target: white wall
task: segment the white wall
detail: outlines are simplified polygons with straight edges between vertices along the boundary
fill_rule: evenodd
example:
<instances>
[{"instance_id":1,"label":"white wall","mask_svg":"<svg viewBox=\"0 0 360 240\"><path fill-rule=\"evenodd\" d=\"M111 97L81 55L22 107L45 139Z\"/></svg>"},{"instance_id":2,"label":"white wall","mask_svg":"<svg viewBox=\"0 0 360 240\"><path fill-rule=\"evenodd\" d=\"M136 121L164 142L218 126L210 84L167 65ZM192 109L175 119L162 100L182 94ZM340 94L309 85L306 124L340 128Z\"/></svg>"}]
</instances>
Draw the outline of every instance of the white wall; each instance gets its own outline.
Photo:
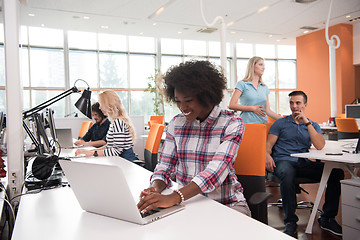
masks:
<instances>
[{"instance_id":1,"label":"white wall","mask_svg":"<svg viewBox=\"0 0 360 240\"><path fill-rule=\"evenodd\" d=\"M131 119L136 132L136 141L134 145L134 150L137 155L138 153L139 159L144 159L144 149L145 139L141 136L145 134L144 123L144 116L130 116ZM77 139L80 128L83 121L87 121L90 119L86 118L78 117L77 118L73 117L68 117L70 118L55 118L55 127L58 128L71 128L72 130L73 138Z\"/></svg>"},{"instance_id":2,"label":"white wall","mask_svg":"<svg viewBox=\"0 0 360 240\"><path fill-rule=\"evenodd\" d=\"M360 22L353 25L353 64L355 65L360 64Z\"/></svg>"}]
</instances>

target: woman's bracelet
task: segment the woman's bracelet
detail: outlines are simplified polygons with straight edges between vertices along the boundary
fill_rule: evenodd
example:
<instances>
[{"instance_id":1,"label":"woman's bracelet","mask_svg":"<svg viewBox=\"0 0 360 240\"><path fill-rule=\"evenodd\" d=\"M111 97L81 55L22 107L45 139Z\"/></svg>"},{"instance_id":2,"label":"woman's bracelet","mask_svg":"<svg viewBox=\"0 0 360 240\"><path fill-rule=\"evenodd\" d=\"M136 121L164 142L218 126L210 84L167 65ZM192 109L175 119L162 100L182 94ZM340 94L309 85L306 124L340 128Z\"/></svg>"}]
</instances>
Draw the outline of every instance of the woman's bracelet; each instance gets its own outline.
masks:
<instances>
[{"instance_id":1,"label":"woman's bracelet","mask_svg":"<svg viewBox=\"0 0 360 240\"><path fill-rule=\"evenodd\" d=\"M176 189L172 191L176 192L179 196L180 196L181 200L179 204L182 204L185 200L183 195L181 191L177 189Z\"/></svg>"}]
</instances>

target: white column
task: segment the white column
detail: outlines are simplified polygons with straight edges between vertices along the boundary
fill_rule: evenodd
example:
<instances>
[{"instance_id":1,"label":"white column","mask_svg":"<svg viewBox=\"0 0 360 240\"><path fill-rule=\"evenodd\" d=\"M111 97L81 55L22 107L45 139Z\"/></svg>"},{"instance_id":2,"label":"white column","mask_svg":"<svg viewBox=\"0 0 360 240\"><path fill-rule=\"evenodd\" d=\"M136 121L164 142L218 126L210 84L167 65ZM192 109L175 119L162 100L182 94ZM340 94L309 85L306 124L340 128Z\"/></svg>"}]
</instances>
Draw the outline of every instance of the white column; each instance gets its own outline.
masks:
<instances>
[{"instance_id":1,"label":"white column","mask_svg":"<svg viewBox=\"0 0 360 240\"><path fill-rule=\"evenodd\" d=\"M6 104L7 109L6 113L7 149L7 171L9 182L10 198L20 193L24 178L24 161L23 144L24 136L22 122L22 112L23 108L22 101L22 87L20 79L19 41L19 13L20 5L18 0L3 0L4 33L5 41L5 66L6 88Z\"/></svg>"}]
</instances>

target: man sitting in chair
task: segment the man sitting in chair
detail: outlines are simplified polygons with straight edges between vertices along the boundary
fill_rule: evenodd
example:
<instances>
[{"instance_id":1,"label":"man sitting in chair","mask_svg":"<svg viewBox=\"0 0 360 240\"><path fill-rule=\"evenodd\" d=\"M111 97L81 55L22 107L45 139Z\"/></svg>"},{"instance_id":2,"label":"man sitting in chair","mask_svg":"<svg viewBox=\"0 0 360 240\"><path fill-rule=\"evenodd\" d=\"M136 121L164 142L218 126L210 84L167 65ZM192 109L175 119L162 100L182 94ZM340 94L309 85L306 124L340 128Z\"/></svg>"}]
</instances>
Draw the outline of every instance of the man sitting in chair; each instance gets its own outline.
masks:
<instances>
[{"instance_id":1,"label":"man sitting in chair","mask_svg":"<svg viewBox=\"0 0 360 240\"><path fill-rule=\"evenodd\" d=\"M280 188L284 212L285 233L294 237L296 233L298 217L295 213L297 203L296 202L295 177L304 177L320 181L322 175L324 164L318 161L289 156L294 153L298 153L307 152L312 143L317 150L324 148L325 140L321 134L321 130L318 124L312 121L305 116L305 110L307 106L307 95L301 91L294 91L289 94L290 100L291 115L279 119L273 123L270 129L267 140L266 168L269 172L273 172L280 180ZM339 201L341 190L340 180L344 179L344 172L340 169L333 169L328 180L325 196L325 202L323 206L323 213L318 220L321 228L339 236L342 236L342 227L335 221L335 217L338 213Z\"/></svg>"},{"instance_id":2,"label":"man sitting in chair","mask_svg":"<svg viewBox=\"0 0 360 240\"><path fill-rule=\"evenodd\" d=\"M106 145L106 137L110 124L110 122L100 109L99 106L100 106L98 102L97 102L92 105L92 116L95 121L95 122L83 137L74 143L76 145L80 145L98 147L105 145Z\"/></svg>"}]
</instances>

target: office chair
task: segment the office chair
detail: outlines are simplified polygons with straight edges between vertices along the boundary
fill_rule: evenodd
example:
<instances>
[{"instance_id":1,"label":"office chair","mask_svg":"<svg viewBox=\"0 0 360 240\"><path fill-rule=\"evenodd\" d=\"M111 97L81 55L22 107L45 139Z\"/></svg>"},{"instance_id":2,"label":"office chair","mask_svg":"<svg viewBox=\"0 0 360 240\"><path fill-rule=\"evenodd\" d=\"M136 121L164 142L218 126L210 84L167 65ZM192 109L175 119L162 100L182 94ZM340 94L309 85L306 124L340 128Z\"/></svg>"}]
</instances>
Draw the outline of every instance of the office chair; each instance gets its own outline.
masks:
<instances>
[{"instance_id":1,"label":"office chair","mask_svg":"<svg viewBox=\"0 0 360 240\"><path fill-rule=\"evenodd\" d=\"M268 122L263 124L266 126L266 136L267 136L272 125L272 123Z\"/></svg>"},{"instance_id":2,"label":"office chair","mask_svg":"<svg viewBox=\"0 0 360 240\"><path fill-rule=\"evenodd\" d=\"M313 179L301 177L296 177L295 180L295 185L296 193L300 195L301 191L306 192L304 193L309 194L305 189L300 186L302 184L307 184L318 183L320 182ZM306 208L308 209L312 209L314 204L313 202L302 201L298 201L300 202L297 202L297 208L302 209ZM277 176L272 173L268 172L266 172L266 177L267 181L274 182L278 184L280 184L280 180ZM275 203L270 203L267 205L272 206L277 206L282 209L282 200L280 199ZM268 185L268 187L281 187L278 185L274 186L272 185ZM320 209L317 210L321 213Z\"/></svg>"},{"instance_id":3,"label":"office chair","mask_svg":"<svg viewBox=\"0 0 360 240\"><path fill-rule=\"evenodd\" d=\"M84 121L81 126L78 136L78 139L82 138L86 133L91 126L92 126L93 122L91 121Z\"/></svg>"},{"instance_id":4,"label":"office chair","mask_svg":"<svg viewBox=\"0 0 360 240\"><path fill-rule=\"evenodd\" d=\"M151 171L154 171L158 161L158 152L161 140L162 135L164 130L164 125L157 123L153 123L150 128L150 130L145 144L144 153L144 160L138 160L132 161L135 163L142 166L147 169Z\"/></svg>"},{"instance_id":5,"label":"office chair","mask_svg":"<svg viewBox=\"0 0 360 240\"><path fill-rule=\"evenodd\" d=\"M359 128L355 119L353 118L335 118L335 120L337 128L338 136L338 140L343 139L359 138Z\"/></svg>"},{"instance_id":6,"label":"office chair","mask_svg":"<svg viewBox=\"0 0 360 240\"><path fill-rule=\"evenodd\" d=\"M346 114L344 113L340 113L342 114L337 114L337 118L346 118Z\"/></svg>"},{"instance_id":7,"label":"office chair","mask_svg":"<svg viewBox=\"0 0 360 240\"><path fill-rule=\"evenodd\" d=\"M268 123L270 123L271 124L275 122L276 120L268 116L267 115Z\"/></svg>"},{"instance_id":8,"label":"office chair","mask_svg":"<svg viewBox=\"0 0 360 240\"><path fill-rule=\"evenodd\" d=\"M153 116L150 116L150 120L148 122L149 127L151 128L152 123L156 123L163 124L164 118L164 116L162 115L157 115Z\"/></svg>"},{"instance_id":9,"label":"office chair","mask_svg":"<svg viewBox=\"0 0 360 240\"><path fill-rule=\"evenodd\" d=\"M234 166L237 177L243 188L243 192L249 206L253 218L266 224L268 223L267 200L272 194L266 192L265 181L266 146L266 128L264 124L245 124L245 132L235 160Z\"/></svg>"}]
</instances>

